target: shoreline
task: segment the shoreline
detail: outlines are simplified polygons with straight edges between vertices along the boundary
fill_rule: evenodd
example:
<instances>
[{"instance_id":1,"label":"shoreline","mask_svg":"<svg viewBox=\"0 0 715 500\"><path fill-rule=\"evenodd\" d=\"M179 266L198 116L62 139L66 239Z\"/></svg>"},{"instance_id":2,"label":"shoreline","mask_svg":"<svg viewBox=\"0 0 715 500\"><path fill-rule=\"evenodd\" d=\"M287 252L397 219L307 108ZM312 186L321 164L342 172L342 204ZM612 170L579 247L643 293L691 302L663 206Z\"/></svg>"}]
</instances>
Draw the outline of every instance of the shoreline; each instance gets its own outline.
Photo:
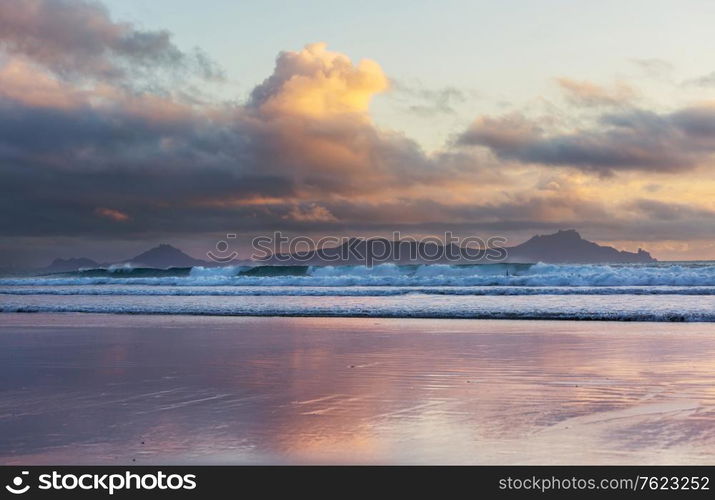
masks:
<instances>
[{"instance_id":1,"label":"shoreline","mask_svg":"<svg viewBox=\"0 0 715 500\"><path fill-rule=\"evenodd\" d=\"M696 320L683 318L656 320L650 319L587 317L557 316L550 317L536 316L461 316L413 315L409 316L389 315L296 314L254 314L208 313L186 312L181 313L153 312L138 312L124 311L120 312L66 311L53 311L29 310L27 311L0 311L0 318L29 316L70 317L117 317L210 318L284 319L344 319L367 320L371 319L382 320L423 320L446 321L456 320L460 321L499 322L531 322L584 323L644 324L663 325L681 324L712 325L715 320Z\"/></svg>"},{"instance_id":2,"label":"shoreline","mask_svg":"<svg viewBox=\"0 0 715 500\"><path fill-rule=\"evenodd\" d=\"M388 319L401 320L408 319L441 320L504 321L555 321L559 322L612 323L682 324L715 324L715 312L706 318L699 316L689 316L685 314L670 313L656 314L646 313L620 314L616 315L607 312L599 313L562 313L558 312L533 314L513 312L474 314L445 314L417 312L408 314L403 312L393 313L364 313L346 312L330 313L313 311L304 313L292 311L257 313L250 312L192 311L141 311L84 310L80 308L61 310L37 308L16 308L4 311L0 305L0 318L10 315L63 315L141 317L157 316L162 317L186 317L209 318L215 317L232 318L290 318L295 319L306 318L343 319Z\"/></svg>"}]
</instances>

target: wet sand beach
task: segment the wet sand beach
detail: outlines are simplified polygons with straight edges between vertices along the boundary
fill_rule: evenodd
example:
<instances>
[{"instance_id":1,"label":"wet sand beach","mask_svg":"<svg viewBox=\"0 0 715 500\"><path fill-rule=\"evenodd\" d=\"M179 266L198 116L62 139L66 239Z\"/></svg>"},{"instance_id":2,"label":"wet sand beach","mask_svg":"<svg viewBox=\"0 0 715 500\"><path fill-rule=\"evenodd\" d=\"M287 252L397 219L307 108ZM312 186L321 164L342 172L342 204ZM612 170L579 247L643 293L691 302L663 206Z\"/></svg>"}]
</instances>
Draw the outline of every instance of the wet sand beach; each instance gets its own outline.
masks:
<instances>
[{"instance_id":1,"label":"wet sand beach","mask_svg":"<svg viewBox=\"0 0 715 500\"><path fill-rule=\"evenodd\" d=\"M715 325L704 323L653 323L343 318L208 317L38 313L0 315L0 464L309 464L338 463L403 464L711 464L715 459Z\"/></svg>"}]
</instances>

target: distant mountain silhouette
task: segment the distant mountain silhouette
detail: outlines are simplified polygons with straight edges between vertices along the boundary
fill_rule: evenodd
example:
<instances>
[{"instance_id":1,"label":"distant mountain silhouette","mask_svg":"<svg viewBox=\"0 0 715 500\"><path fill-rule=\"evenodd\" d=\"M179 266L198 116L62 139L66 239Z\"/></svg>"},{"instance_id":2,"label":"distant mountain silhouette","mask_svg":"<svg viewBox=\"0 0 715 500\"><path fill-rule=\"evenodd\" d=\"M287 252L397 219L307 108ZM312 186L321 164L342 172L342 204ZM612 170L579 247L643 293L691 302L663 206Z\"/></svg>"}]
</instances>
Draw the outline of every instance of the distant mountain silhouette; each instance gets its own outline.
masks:
<instances>
[{"instance_id":1,"label":"distant mountain silhouette","mask_svg":"<svg viewBox=\"0 0 715 500\"><path fill-rule=\"evenodd\" d=\"M576 230L561 230L556 233L547 235L538 235L521 244L509 249L509 260L538 261L552 263L644 263L657 261L649 253L640 248L637 252L620 251L612 247L599 245L584 239Z\"/></svg>"},{"instance_id":2,"label":"distant mountain silhouette","mask_svg":"<svg viewBox=\"0 0 715 500\"><path fill-rule=\"evenodd\" d=\"M383 238L366 239L352 238L341 246L310 251L300 254L278 254L253 262L265 265L365 265L367 261L376 264L388 262L398 264L432 263L507 262L588 263L648 263L657 261L647 251L640 249L636 252L621 251L609 246L605 246L583 239L576 230L561 230L553 234L538 235L519 245L504 248L506 255L495 249L478 251L474 248L468 249L451 244L446 247L436 242L417 242L406 240L394 241ZM208 266L216 266L221 264L196 259L169 244L161 244L132 258L116 263L136 266L158 268ZM72 258L68 259L56 259L41 272L67 272L85 268L106 267L110 264L100 264L88 258ZM232 261L228 265L249 264L245 261ZM385 259L386 254L391 258ZM431 258L438 255L438 259Z\"/></svg>"},{"instance_id":3,"label":"distant mountain silhouette","mask_svg":"<svg viewBox=\"0 0 715 500\"><path fill-rule=\"evenodd\" d=\"M535 236L520 245L505 248L506 257L494 249L480 252L451 244L445 247L435 242L419 243L404 240L394 241L383 238L365 239L352 239L340 246L292 254L278 254L261 260L261 264L286 265L363 265L367 261L375 264L387 262L398 264L407 264L424 262L435 263L464 263L477 261L484 262L504 261L509 262L582 263L647 263L656 261L649 253L641 249L636 252L620 251L612 247L599 245L583 239L576 230L562 230L552 234ZM440 255L440 259L422 257ZM384 255L391 255L386 261ZM486 259L488 252L490 259Z\"/></svg>"},{"instance_id":4,"label":"distant mountain silhouette","mask_svg":"<svg viewBox=\"0 0 715 500\"><path fill-rule=\"evenodd\" d=\"M276 265L365 265L367 261L376 264L389 262L390 263L407 265L421 262L440 263L451 263L463 257L465 250L455 245L451 244L445 248L442 244L436 242L418 242L406 240L395 241L384 238L351 238L340 246L323 248L315 250L291 254L278 254L260 260L261 264ZM470 255L477 254L477 258L483 258L485 253L473 250ZM438 259L434 259L430 256L442 256Z\"/></svg>"},{"instance_id":5,"label":"distant mountain silhouette","mask_svg":"<svg viewBox=\"0 0 715 500\"><path fill-rule=\"evenodd\" d=\"M94 260L87 258L71 258L65 259L57 258L48 266L42 269L43 272L53 273L56 272L64 272L75 271L79 269L87 268L90 269L99 267L99 264Z\"/></svg>"},{"instance_id":6,"label":"distant mountain silhouette","mask_svg":"<svg viewBox=\"0 0 715 500\"><path fill-rule=\"evenodd\" d=\"M81 269L89 269L106 268L112 265L119 265L130 264L134 266L158 268L208 266L217 264L203 261L192 257L177 248L167 244L161 244L132 258L113 263L100 263L88 258L77 258L63 259L57 258L48 266L35 271L45 273L60 273L77 271Z\"/></svg>"},{"instance_id":7,"label":"distant mountain silhouette","mask_svg":"<svg viewBox=\"0 0 715 500\"><path fill-rule=\"evenodd\" d=\"M157 268L182 267L204 266L209 263L192 257L180 250L168 244L161 244L153 248L121 263L130 263L134 265Z\"/></svg>"}]
</instances>

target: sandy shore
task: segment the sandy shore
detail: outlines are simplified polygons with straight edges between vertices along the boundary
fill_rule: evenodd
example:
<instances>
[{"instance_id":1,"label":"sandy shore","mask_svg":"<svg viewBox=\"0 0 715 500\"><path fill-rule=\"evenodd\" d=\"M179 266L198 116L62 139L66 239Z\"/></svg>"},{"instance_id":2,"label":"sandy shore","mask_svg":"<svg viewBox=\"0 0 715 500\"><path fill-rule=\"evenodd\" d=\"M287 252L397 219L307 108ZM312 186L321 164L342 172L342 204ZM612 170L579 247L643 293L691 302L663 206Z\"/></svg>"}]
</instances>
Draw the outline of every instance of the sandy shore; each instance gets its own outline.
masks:
<instances>
[{"instance_id":1,"label":"sandy shore","mask_svg":"<svg viewBox=\"0 0 715 500\"><path fill-rule=\"evenodd\" d=\"M4 314L0 316L0 464L370 463L587 464L715 463L715 325L639 323L331 318L257 318L48 314Z\"/></svg>"}]
</instances>

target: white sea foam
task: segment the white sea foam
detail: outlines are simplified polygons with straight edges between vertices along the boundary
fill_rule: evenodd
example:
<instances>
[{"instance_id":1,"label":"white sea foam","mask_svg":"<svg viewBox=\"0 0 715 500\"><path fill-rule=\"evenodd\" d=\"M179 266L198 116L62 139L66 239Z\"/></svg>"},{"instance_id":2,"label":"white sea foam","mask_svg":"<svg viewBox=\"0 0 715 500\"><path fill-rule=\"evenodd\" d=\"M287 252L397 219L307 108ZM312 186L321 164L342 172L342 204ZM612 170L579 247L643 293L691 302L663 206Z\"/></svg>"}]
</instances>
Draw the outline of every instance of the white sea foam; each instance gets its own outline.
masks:
<instances>
[{"instance_id":1,"label":"white sea foam","mask_svg":"<svg viewBox=\"0 0 715 500\"><path fill-rule=\"evenodd\" d=\"M129 269L125 272L86 272L23 278L0 278L0 286L102 285L111 284L161 286L324 286L340 287L363 286L455 286L592 287L649 286L715 287L715 264L597 265L557 265L540 263L533 265L486 265L464 266L436 265L404 266L385 264L369 268L364 266L308 267L302 275L291 268L283 274L281 267L273 267L265 273L251 271L250 267L234 266L210 268L198 267L188 270L157 270L155 275L147 269Z\"/></svg>"},{"instance_id":2,"label":"white sea foam","mask_svg":"<svg viewBox=\"0 0 715 500\"><path fill-rule=\"evenodd\" d=\"M686 287L682 286L622 286L618 287L564 286L559 287L507 286L349 286L342 287L330 286L187 286L107 284L109 285L0 286L0 295L56 295L147 296L334 296L395 296L416 294L427 295L479 296L546 295L715 295L715 287L703 286Z\"/></svg>"},{"instance_id":3,"label":"white sea foam","mask_svg":"<svg viewBox=\"0 0 715 500\"><path fill-rule=\"evenodd\" d=\"M196 279L202 278L229 277L233 277L237 275L242 271L250 268L246 266L234 266L212 267L197 266L190 269L189 277Z\"/></svg>"},{"instance_id":4,"label":"white sea foam","mask_svg":"<svg viewBox=\"0 0 715 500\"><path fill-rule=\"evenodd\" d=\"M632 321L715 321L715 296L700 296L697 301L688 296L676 295L645 296L625 295L573 295L567 300L557 296L456 296L414 294L416 295L347 297L339 296L248 296L239 297L205 296L115 296L109 300L102 296L58 296L26 295L4 296L0 302L0 312L72 312L95 313L209 315L257 316L320 316L365 317L534 319L607 320Z\"/></svg>"},{"instance_id":5,"label":"white sea foam","mask_svg":"<svg viewBox=\"0 0 715 500\"><path fill-rule=\"evenodd\" d=\"M371 268L360 266L313 267L239 266L162 269L133 268L105 269L45 276L0 279L0 312L110 312L115 313L324 316L447 317L453 318L594 319L661 321L715 321L715 263L659 263L646 265L594 265L510 264L464 266L442 265L404 266L385 264Z\"/></svg>"}]
</instances>

